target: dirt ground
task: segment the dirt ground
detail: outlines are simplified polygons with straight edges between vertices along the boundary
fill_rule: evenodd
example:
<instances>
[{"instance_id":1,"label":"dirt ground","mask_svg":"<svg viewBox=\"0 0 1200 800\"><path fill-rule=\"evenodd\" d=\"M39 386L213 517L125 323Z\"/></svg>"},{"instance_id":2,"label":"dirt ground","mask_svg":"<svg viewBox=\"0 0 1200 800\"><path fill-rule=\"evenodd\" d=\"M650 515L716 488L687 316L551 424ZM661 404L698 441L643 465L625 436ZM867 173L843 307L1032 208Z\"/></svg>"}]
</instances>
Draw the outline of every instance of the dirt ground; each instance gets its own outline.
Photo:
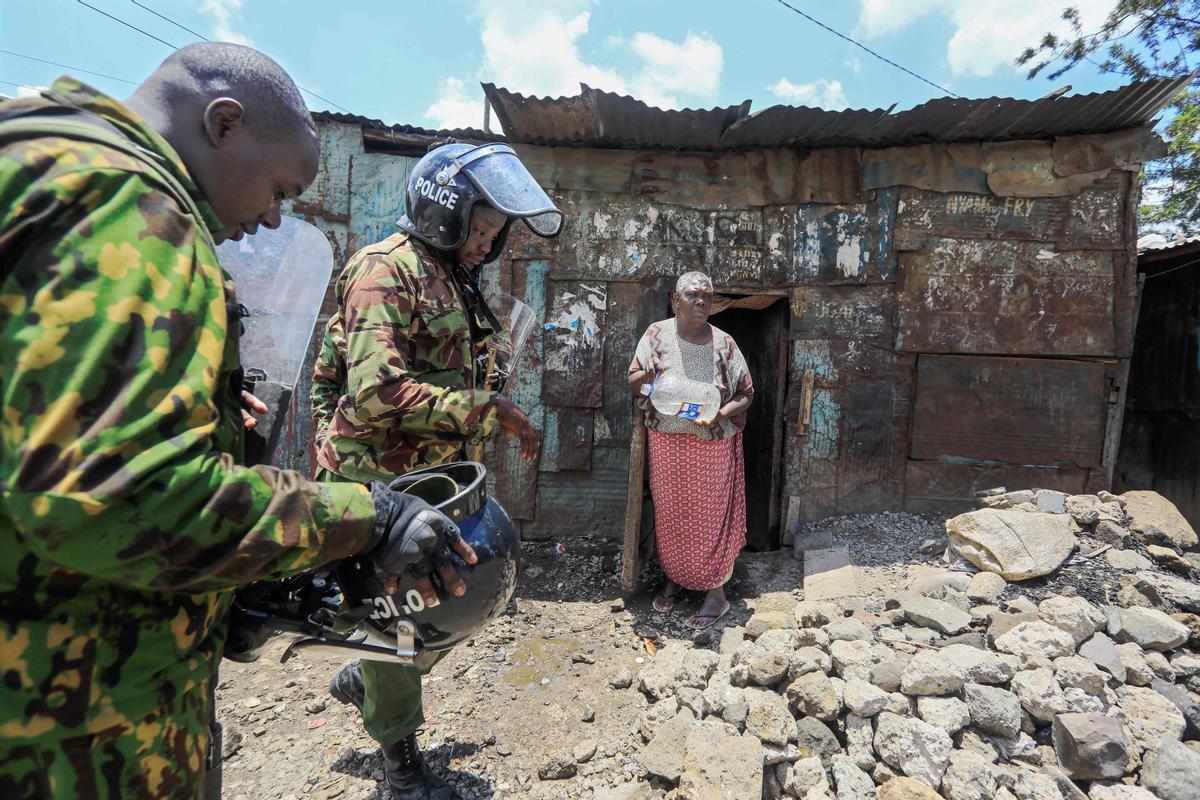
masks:
<instances>
[{"instance_id":1,"label":"dirt ground","mask_svg":"<svg viewBox=\"0 0 1200 800\"><path fill-rule=\"evenodd\" d=\"M755 609L802 600L802 564L787 551L742 554L729 588L733 611L711 630L695 633L679 622L698 605L700 597L684 597L669 618L650 609L651 589L659 577L648 571L638 592L626 598L618 585L619 552L611 540L583 537L569 541L563 554L551 543L527 543L518 593L503 616L466 646L459 647L435 667L425 683L426 724L419 739L430 763L470 798L593 798L609 800L650 797L634 757L643 745L638 723L648 701L636 690L611 686L626 683L651 656L646 639L663 643L687 638L716 649L722 627L744 624ZM283 636L272 643L259 663L246 665L223 662L217 710L226 730L225 797L237 800L332 798L385 800L380 757L352 708L340 705L326 694L327 682L343 662L330 657L303 654L284 665L278 659L287 642ZM830 532L835 544L847 544L860 571L858 594L875 604L899 589L914 572L938 562L917 550L923 541L944 536L942 520L903 514L876 514L836 518L809 527L808 532ZM543 780L565 764L570 777Z\"/></svg>"}]
</instances>

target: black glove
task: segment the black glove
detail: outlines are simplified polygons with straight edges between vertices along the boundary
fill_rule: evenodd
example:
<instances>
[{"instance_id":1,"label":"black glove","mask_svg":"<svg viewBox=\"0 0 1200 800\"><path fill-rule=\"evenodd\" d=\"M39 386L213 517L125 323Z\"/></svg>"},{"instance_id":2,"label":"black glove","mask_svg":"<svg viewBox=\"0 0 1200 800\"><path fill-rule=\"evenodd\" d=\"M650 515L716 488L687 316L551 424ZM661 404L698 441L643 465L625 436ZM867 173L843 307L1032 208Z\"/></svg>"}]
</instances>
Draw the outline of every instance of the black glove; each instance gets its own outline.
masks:
<instances>
[{"instance_id":1,"label":"black glove","mask_svg":"<svg viewBox=\"0 0 1200 800\"><path fill-rule=\"evenodd\" d=\"M375 534L362 553L372 560L387 575L416 574L427 574L431 568L449 565L451 555L450 546L462 539L458 527L446 516L418 497L391 489L387 484L379 482L370 484L377 515Z\"/></svg>"}]
</instances>

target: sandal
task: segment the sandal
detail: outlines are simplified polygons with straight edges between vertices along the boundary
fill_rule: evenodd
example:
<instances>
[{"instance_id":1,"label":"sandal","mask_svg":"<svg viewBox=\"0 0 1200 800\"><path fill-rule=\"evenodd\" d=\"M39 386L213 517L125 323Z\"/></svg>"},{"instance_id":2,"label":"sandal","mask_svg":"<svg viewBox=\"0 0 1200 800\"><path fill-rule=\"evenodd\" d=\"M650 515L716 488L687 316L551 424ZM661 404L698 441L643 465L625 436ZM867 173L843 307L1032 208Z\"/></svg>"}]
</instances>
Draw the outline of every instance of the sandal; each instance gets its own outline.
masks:
<instances>
[{"instance_id":1,"label":"sandal","mask_svg":"<svg viewBox=\"0 0 1200 800\"><path fill-rule=\"evenodd\" d=\"M708 627L714 624L729 612L731 608L731 604L727 600L721 609L716 613L704 613L698 612L683 620L683 624L690 628L696 629L700 629Z\"/></svg>"},{"instance_id":2,"label":"sandal","mask_svg":"<svg viewBox=\"0 0 1200 800\"><path fill-rule=\"evenodd\" d=\"M652 602L653 610L659 613L666 614L672 610L679 590L677 589L675 593L670 594L666 594L661 591L656 594Z\"/></svg>"}]
</instances>

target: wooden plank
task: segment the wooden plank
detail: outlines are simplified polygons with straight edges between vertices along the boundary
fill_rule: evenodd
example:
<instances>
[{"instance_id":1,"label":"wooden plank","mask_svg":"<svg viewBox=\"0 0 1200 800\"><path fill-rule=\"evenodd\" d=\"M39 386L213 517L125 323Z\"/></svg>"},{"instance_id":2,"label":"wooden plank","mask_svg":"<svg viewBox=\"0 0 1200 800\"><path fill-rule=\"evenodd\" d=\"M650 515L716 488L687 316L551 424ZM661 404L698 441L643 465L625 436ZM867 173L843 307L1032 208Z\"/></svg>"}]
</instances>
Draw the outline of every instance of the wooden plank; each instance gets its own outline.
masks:
<instances>
[{"instance_id":1,"label":"wooden plank","mask_svg":"<svg viewBox=\"0 0 1200 800\"><path fill-rule=\"evenodd\" d=\"M607 328L604 340L604 381L602 405L594 414L594 433L596 446L628 447L631 433L630 398L627 381L627 372L639 339L650 324L668 316L668 295L674 284L673 277L639 283L613 282L608 283Z\"/></svg>"},{"instance_id":2,"label":"wooden plank","mask_svg":"<svg viewBox=\"0 0 1200 800\"><path fill-rule=\"evenodd\" d=\"M566 470L589 471L591 467L593 440L593 411L589 408L565 408L546 405L544 413L544 432L540 468L541 472L554 472Z\"/></svg>"},{"instance_id":3,"label":"wooden plank","mask_svg":"<svg viewBox=\"0 0 1200 800\"><path fill-rule=\"evenodd\" d=\"M911 456L916 459L965 460L980 462L1097 468L1101 466L1109 396L1109 367L1106 363L1057 359L1029 359L979 356L922 356L918 359Z\"/></svg>"},{"instance_id":4,"label":"wooden plank","mask_svg":"<svg viewBox=\"0 0 1200 800\"><path fill-rule=\"evenodd\" d=\"M1072 467L1034 467L1006 464L980 464L914 460L907 462L904 493L904 509L913 513L955 514L973 510L975 492L1000 486L1013 490L1027 488L1045 488L1076 494L1085 492L1091 474L1095 471Z\"/></svg>"},{"instance_id":5,"label":"wooden plank","mask_svg":"<svg viewBox=\"0 0 1200 800\"><path fill-rule=\"evenodd\" d=\"M547 287L549 305L542 335L543 360L542 399L544 403L564 407L594 408L601 405L603 390L603 345L607 299L607 285L600 281L563 281L551 279Z\"/></svg>"},{"instance_id":6,"label":"wooden plank","mask_svg":"<svg viewBox=\"0 0 1200 800\"><path fill-rule=\"evenodd\" d=\"M827 600L850 596L857 594L856 570L850 561L848 548L844 546L809 550L804 552L804 597L805 601Z\"/></svg>"},{"instance_id":7,"label":"wooden plank","mask_svg":"<svg viewBox=\"0 0 1200 800\"><path fill-rule=\"evenodd\" d=\"M1109 356L1115 354L1113 251L1059 251L1049 243L942 239L930 239L926 250L901 253L897 305L896 349L901 351L1022 355Z\"/></svg>"},{"instance_id":8,"label":"wooden plank","mask_svg":"<svg viewBox=\"0 0 1200 800\"><path fill-rule=\"evenodd\" d=\"M629 455L626 512L625 516L622 554L621 585L624 591L629 592L634 589L643 566L641 559L641 533L643 513L643 487L646 463L646 430L642 412L634 405Z\"/></svg>"}]
</instances>

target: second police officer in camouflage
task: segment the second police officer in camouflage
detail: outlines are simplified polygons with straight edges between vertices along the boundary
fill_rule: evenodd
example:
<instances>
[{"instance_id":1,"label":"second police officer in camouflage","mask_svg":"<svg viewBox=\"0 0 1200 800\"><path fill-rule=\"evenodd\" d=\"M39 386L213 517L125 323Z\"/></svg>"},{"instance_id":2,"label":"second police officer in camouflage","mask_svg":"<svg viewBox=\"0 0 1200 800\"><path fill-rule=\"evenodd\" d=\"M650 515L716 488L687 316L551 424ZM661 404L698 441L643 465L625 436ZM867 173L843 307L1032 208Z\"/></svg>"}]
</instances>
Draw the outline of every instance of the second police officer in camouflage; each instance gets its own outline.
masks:
<instances>
[{"instance_id":1,"label":"second police officer in camouflage","mask_svg":"<svg viewBox=\"0 0 1200 800\"><path fill-rule=\"evenodd\" d=\"M407 189L405 215L398 221L401 231L359 251L349 260L336 283L337 310L330 320L313 375L312 404L320 476L327 480L383 481L414 469L463 459L468 446L482 441L496 425L519 439L522 456L532 459L537 453L538 438L527 417L495 388L485 366L488 351L504 333L482 299L477 282L478 269L501 253L513 220L520 217L539 236L555 236L563 217L508 146L451 144L432 150L413 168ZM396 797L417 800L452 798L455 794L423 764L414 736L422 721L420 669L366 660L345 666L330 683L334 696L359 708L367 731L383 748L387 781ZM449 587L458 595L465 589L461 584Z\"/></svg>"}]
</instances>

